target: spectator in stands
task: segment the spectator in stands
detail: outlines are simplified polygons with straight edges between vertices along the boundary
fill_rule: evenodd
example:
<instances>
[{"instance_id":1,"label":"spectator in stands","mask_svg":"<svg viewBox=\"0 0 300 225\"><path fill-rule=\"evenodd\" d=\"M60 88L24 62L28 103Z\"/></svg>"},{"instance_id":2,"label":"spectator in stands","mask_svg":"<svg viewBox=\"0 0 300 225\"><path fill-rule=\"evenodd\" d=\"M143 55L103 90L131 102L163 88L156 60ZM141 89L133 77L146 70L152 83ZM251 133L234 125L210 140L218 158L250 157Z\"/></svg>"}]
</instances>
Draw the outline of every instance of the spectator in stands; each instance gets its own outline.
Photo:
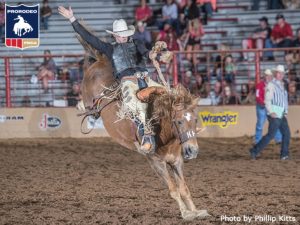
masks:
<instances>
[{"instance_id":1,"label":"spectator in stands","mask_svg":"<svg viewBox=\"0 0 300 225\"><path fill-rule=\"evenodd\" d=\"M252 8L251 9L255 11L259 10L259 4L260 0L252 0Z\"/></svg>"},{"instance_id":2,"label":"spectator in stands","mask_svg":"<svg viewBox=\"0 0 300 225\"><path fill-rule=\"evenodd\" d=\"M44 53L44 60L42 64L40 65L38 73L38 79L43 81L42 82L43 88L45 93L49 92L48 91L48 80L52 80L55 79L56 70L56 66L51 54L50 50L45 50Z\"/></svg>"},{"instance_id":3,"label":"spectator in stands","mask_svg":"<svg viewBox=\"0 0 300 225\"><path fill-rule=\"evenodd\" d=\"M268 0L268 4L267 7L269 10L278 9L282 9L283 7L282 0Z\"/></svg>"},{"instance_id":4,"label":"spectator in stands","mask_svg":"<svg viewBox=\"0 0 300 225\"><path fill-rule=\"evenodd\" d=\"M235 79L235 77L237 74L237 69L235 64L234 64L232 55L227 55L224 60L224 72L225 76L224 77L226 82L229 84L233 83Z\"/></svg>"},{"instance_id":5,"label":"spectator in stands","mask_svg":"<svg viewBox=\"0 0 300 225\"><path fill-rule=\"evenodd\" d=\"M289 104L300 104L300 97L298 93L297 94L296 83L295 81L291 81L288 85L288 98Z\"/></svg>"},{"instance_id":6,"label":"spectator in stands","mask_svg":"<svg viewBox=\"0 0 300 225\"><path fill-rule=\"evenodd\" d=\"M159 29L162 30L164 26L165 23L170 23L172 26L176 31L177 35L179 35L180 34L178 18L178 10L177 6L174 2L173 0L166 0L166 2L164 6L162 8L162 19L158 24Z\"/></svg>"},{"instance_id":7,"label":"spectator in stands","mask_svg":"<svg viewBox=\"0 0 300 225\"><path fill-rule=\"evenodd\" d=\"M213 11L217 10L216 9L216 0L197 0L197 3L200 11L204 13L203 17L202 15L203 21L204 22L202 23L207 24L207 19L212 17Z\"/></svg>"},{"instance_id":8,"label":"spectator in stands","mask_svg":"<svg viewBox=\"0 0 300 225\"><path fill-rule=\"evenodd\" d=\"M207 91L206 82L203 80L201 75L197 74L195 76L195 82L193 84L191 90L190 88L191 93L197 96L204 98L206 98L209 92L205 92Z\"/></svg>"},{"instance_id":9,"label":"spectator in stands","mask_svg":"<svg viewBox=\"0 0 300 225\"><path fill-rule=\"evenodd\" d=\"M26 95L27 96L23 96L21 104L22 104L22 107L30 107L31 106L31 102L30 97Z\"/></svg>"},{"instance_id":10,"label":"spectator in stands","mask_svg":"<svg viewBox=\"0 0 300 225\"><path fill-rule=\"evenodd\" d=\"M46 30L48 30L48 21L52 14L52 10L48 4L48 0L43 0L43 4L40 11L42 12L40 13L41 19L41 27Z\"/></svg>"},{"instance_id":11,"label":"spectator in stands","mask_svg":"<svg viewBox=\"0 0 300 225\"><path fill-rule=\"evenodd\" d=\"M80 87L79 83L75 82L72 85L72 90L69 92L68 92L64 98L68 102L68 106L72 106L70 107L76 106L78 102L82 99L80 91Z\"/></svg>"},{"instance_id":12,"label":"spectator in stands","mask_svg":"<svg viewBox=\"0 0 300 225\"><path fill-rule=\"evenodd\" d=\"M192 81L192 73L189 69L188 71L186 71L183 77L182 83L184 87L188 89L189 90L191 90L193 88L192 84L193 86Z\"/></svg>"},{"instance_id":13,"label":"spectator in stands","mask_svg":"<svg viewBox=\"0 0 300 225\"><path fill-rule=\"evenodd\" d=\"M276 17L276 21L278 22L274 25L271 36L271 40L266 40L266 48L273 48L271 47L278 48L284 48L291 47L292 45L293 36L293 32L290 24L287 23L283 14L279 14ZM273 55L271 55L267 57L271 60L275 59L274 58Z\"/></svg>"},{"instance_id":14,"label":"spectator in stands","mask_svg":"<svg viewBox=\"0 0 300 225\"><path fill-rule=\"evenodd\" d=\"M4 39L4 35L5 21L5 4L6 3L2 2L0 4L0 41L1 43Z\"/></svg>"},{"instance_id":15,"label":"spectator in stands","mask_svg":"<svg viewBox=\"0 0 300 225\"><path fill-rule=\"evenodd\" d=\"M254 142L256 145L261 139L264 125L267 119L267 112L265 106L265 88L267 84L273 80L273 74L271 70L270 69L266 69L263 74L263 76L261 80L256 86L256 116L257 118L255 135ZM276 143L281 143L282 139L282 135L278 129L277 131L274 138Z\"/></svg>"},{"instance_id":16,"label":"spectator in stands","mask_svg":"<svg viewBox=\"0 0 300 225\"><path fill-rule=\"evenodd\" d=\"M264 101L267 112L268 118L269 123L268 132L261 140L250 149L250 154L252 159L255 160L262 150L268 145L270 141L274 138L278 128L282 134L282 138L280 160L289 160L289 149L290 135L290 131L287 119L288 107L288 97L286 89L285 89L283 80L285 72L284 66L278 65L274 70L274 79L267 84L265 92L265 99Z\"/></svg>"},{"instance_id":17,"label":"spectator in stands","mask_svg":"<svg viewBox=\"0 0 300 225\"><path fill-rule=\"evenodd\" d=\"M226 105L234 105L239 104L238 98L237 98L235 94L233 94L232 89L230 85L227 85L224 87L224 91L221 102Z\"/></svg>"},{"instance_id":18,"label":"spectator in stands","mask_svg":"<svg viewBox=\"0 0 300 225\"><path fill-rule=\"evenodd\" d=\"M208 97L212 100L211 101L212 105L219 105L221 103L222 95L222 84L218 81L216 81L214 85L214 89L211 91L210 92Z\"/></svg>"},{"instance_id":19,"label":"spectator in stands","mask_svg":"<svg viewBox=\"0 0 300 225\"><path fill-rule=\"evenodd\" d=\"M147 27L147 25L151 26L153 23L153 13L151 7L148 6L146 2L146 0L141 0L140 2L140 6L136 8L135 13L135 17L136 21L142 21Z\"/></svg>"},{"instance_id":20,"label":"spectator in stands","mask_svg":"<svg viewBox=\"0 0 300 225\"><path fill-rule=\"evenodd\" d=\"M269 25L267 17L263 17L259 19L260 26L257 28L255 30L251 38L245 39L242 42L242 44L243 50L256 48L259 49L263 49L266 41L267 40L271 41L270 40L272 30ZM249 59L248 54L247 52L243 52L243 60L245 61ZM260 56L262 59L263 53L263 52L260 52Z\"/></svg>"},{"instance_id":21,"label":"spectator in stands","mask_svg":"<svg viewBox=\"0 0 300 225\"><path fill-rule=\"evenodd\" d=\"M183 11L185 18L189 20L192 20L200 17L199 9L198 9L197 5L196 0L188 0L186 5Z\"/></svg>"},{"instance_id":22,"label":"spectator in stands","mask_svg":"<svg viewBox=\"0 0 300 225\"><path fill-rule=\"evenodd\" d=\"M167 45L169 50L173 51L177 51L179 50L179 46L176 33L174 32L172 27L170 23L168 23L168 22L164 24L164 28L158 35L156 39L156 41L162 41L166 42Z\"/></svg>"},{"instance_id":23,"label":"spectator in stands","mask_svg":"<svg viewBox=\"0 0 300 225\"><path fill-rule=\"evenodd\" d=\"M137 24L137 28L134 35L133 34L133 39L142 41L145 44L146 48L150 50L152 46L152 38L150 33L147 29L146 24L141 21L138 21Z\"/></svg>"},{"instance_id":24,"label":"spectator in stands","mask_svg":"<svg viewBox=\"0 0 300 225\"><path fill-rule=\"evenodd\" d=\"M241 100L240 99L241 104L247 104L254 105L256 102L256 93L255 82L251 80L243 87L242 85ZM245 91L246 89L246 93Z\"/></svg>"},{"instance_id":25,"label":"spectator in stands","mask_svg":"<svg viewBox=\"0 0 300 225\"><path fill-rule=\"evenodd\" d=\"M290 71L297 68L294 67L296 67L300 60L299 50L295 50L293 51L289 51L285 56L286 65L287 65ZM297 39L293 40L291 48L292 47L299 48L300 46L300 28L298 28L296 32L296 38Z\"/></svg>"},{"instance_id":26,"label":"spectator in stands","mask_svg":"<svg viewBox=\"0 0 300 225\"><path fill-rule=\"evenodd\" d=\"M196 18L192 20L189 20L188 25L188 40L186 50L190 52L194 51L198 51L200 50L201 38L202 38L204 34L204 30L201 22L199 18ZM193 66L195 67L198 63L197 57L198 53L192 54L194 53L187 53L187 60L192 61Z\"/></svg>"},{"instance_id":27,"label":"spectator in stands","mask_svg":"<svg viewBox=\"0 0 300 225\"><path fill-rule=\"evenodd\" d=\"M300 9L300 1L298 0L282 0L282 3L285 9L293 10L298 9Z\"/></svg>"}]
</instances>

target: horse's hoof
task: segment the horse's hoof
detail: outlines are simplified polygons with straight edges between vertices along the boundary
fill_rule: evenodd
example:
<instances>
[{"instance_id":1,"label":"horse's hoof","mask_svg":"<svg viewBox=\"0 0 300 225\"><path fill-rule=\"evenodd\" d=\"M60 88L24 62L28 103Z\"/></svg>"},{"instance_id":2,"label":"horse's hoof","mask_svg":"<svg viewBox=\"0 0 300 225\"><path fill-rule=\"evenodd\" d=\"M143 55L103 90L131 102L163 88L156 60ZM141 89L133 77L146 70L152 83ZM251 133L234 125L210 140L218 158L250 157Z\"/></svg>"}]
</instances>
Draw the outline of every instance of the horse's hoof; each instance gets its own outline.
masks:
<instances>
[{"instance_id":1,"label":"horse's hoof","mask_svg":"<svg viewBox=\"0 0 300 225\"><path fill-rule=\"evenodd\" d=\"M212 215L208 214L207 210L197 210L195 211L197 215L197 218L201 218L199 219L204 218Z\"/></svg>"},{"instance_id":2,"label":"horse's hoof","mask_svg":"<svg viewBox=\"0 0 300 225\"><path fill-rule=\"evenodd\" d=\"M190 221L195 219L196 218L202 219L206 217L210 216L212 215L208 214L207 210L198 210L192 211L186 210L182 212L182 218L185 220Z\"/></svg>"},{"instance_id":3,"label":"horse's hoof","mask_svg":"<svg viewBox=\"0 0 300 225\"><path fill-rule=\"evenodd\" d=\"M197 217L197 213L194 211L193 211L186 210L182 212L182 218L187 221L190 221L196 218Z\"/></svg>"}]
</instances>

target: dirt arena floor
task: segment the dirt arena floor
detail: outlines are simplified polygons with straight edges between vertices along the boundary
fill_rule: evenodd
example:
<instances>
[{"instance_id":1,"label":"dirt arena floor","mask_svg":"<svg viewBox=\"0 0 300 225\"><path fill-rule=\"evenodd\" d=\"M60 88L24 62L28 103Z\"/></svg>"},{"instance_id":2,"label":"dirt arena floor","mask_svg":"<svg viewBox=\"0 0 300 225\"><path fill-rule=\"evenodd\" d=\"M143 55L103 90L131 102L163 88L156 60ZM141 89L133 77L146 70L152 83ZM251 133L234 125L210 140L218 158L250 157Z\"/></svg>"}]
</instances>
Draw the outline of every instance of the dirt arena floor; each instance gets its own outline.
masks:
<instances>
[{"instance_id":1,"label":"dirt arena floor","mask_svg":"<svg viewBox=\"0 0 300 225\"><path fill-rule=\"evenodd\" d=\"M92 139L47 139L35 140L31 139L0 141L0 224L16 225L39 224L151 224L249 224L245 222L221 222L221 216L234 217L265 215L273 216L284 215L295 217L298 222L257 222L252 224L300 224L300 140L293 140L290 148L292 160L288 161L279 161L279 146L272 144L263 152L262 158L256 161L249 160L248 150L251 143L251 138L227 139L198 139L201 150L198 159L185 163L185 174L196 206L200 209L207 209L212 216L207 219L190 222L182 221L177 205L169 196L167 189L162 182L150 168L144 157L134 152L124 149L107 138Z\"/></svg>"}]
</instances>

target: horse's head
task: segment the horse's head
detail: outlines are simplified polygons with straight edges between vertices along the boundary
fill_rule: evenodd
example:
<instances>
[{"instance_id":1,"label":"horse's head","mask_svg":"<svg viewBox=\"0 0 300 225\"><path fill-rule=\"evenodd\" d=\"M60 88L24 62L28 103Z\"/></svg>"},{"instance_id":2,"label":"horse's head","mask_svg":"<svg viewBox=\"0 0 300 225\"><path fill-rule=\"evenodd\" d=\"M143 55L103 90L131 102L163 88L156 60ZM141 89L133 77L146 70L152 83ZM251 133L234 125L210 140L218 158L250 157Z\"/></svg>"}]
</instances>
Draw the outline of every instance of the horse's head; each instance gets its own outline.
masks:
<instances>
[{"instance_id":1,"label":"horse's head","mask_svg":"<svg viewBox=\"0 0 300 225\"><path fill-rule=\"evenodd\" d=\"M199 151L197 140L197 117L194 111L197 105L198 99L190 95L184 87L180 86L176 90L175 99L173 103L172 110L172 130L175 136L179 139L182 146L183 154L184 159L191 159L196 158Z\"/></svg>"}]
</instances>

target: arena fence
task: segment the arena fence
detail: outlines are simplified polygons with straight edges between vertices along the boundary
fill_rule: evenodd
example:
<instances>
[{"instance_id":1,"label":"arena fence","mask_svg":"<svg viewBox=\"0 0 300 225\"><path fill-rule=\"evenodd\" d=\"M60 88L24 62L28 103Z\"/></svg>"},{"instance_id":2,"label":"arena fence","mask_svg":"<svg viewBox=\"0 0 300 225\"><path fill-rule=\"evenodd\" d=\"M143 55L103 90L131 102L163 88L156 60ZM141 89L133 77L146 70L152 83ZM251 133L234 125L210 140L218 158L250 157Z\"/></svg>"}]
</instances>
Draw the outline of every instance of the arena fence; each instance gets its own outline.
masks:
<instances>
[{"instance_id":1,"label":"arena fence","mask_svg":"<svg viewBox=\"0 0 300 225\"><path fill-rule=\"evenodd\" d=\"M229 84L225 82L228 78L224 72L224 66L223 62L227 55L231 55L237 70L230 83L231 92L236 99L235 103L239 105L241 99L246 98L247 92L259 81L261 73L267 68L271 69L275 67L279 64L285 65L288 72L288 80L296 84L296 90L300 90L299 74L300 70L299 63L299 48L279 48L281 49L245 50L211 51L175 52L172 63L168 65L163 65L164 73L169 83L176 85L180 82L190 89L192 93L201 97L201 105L212 105L208 96L217 81L221 83L222 96L224 96L225 86ZM37 68L41 63L43 59L43 55L0 56L0 60L4 65L2 69L4 76L3 82L0 86L0 105L6 107L21 107L56 106L70 88L70 76L72 81L80 80L78 62L83 59L84 55L80 54L75 55L71 54L52 55L58 66L56 80L50 81L49 88L50 92L46 94L43 93L42 87L40 82L35 83L32 79L37 73ZM262 61L260 55L272 51L276 61ZM197 55L198 63L193 65L186 60L186 55L189 53ZM248 53L248 61L240 61L239 59L242 53ZM199 86L198 79L202 80L201 89ZM220 104L226 104L225 97ZM286 61L285 57L288 53L289 59ZM245 104L251 104L251 102L245 102Z\"/></svg>"}]
</instances>

